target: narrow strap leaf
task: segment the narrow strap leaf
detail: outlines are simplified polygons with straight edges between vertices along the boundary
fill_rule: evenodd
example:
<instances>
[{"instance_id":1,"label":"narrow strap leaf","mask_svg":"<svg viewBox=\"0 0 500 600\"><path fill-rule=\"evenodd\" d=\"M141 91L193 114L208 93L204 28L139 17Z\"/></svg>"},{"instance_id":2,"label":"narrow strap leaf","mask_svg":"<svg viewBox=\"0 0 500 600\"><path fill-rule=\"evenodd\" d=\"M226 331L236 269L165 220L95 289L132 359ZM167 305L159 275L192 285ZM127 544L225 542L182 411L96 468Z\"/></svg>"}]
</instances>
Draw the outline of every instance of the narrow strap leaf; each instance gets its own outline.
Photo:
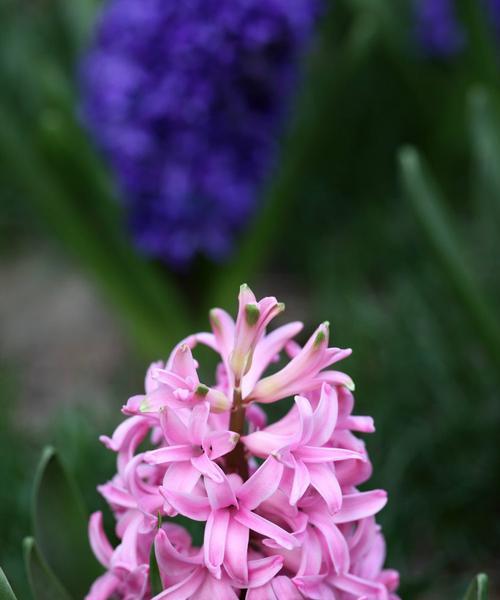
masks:
<instances>
[{"instance_id":1,"label":"narrow strap leaf","mask_svg":"<svg viewBox=\"0 0 500 600\"><path fill-rule=\"evenodd\" d=\"M33 538L29 537L24 540L23 545L25 562L29 583L33 594L34 600L71 600L71 597L44 560L39 551Z\"/></svg>"},{"instance_id":2,"label":"narrow strap leaf","mask_svg":"<svg viewBox=\"0 0 500 600\"><path fill-rule=\"evenodd\" d=\"M499 119L492 98L485 88L478 86L469 93L468 100L469 124L472 149L478 183L480 210L484 212L484 219L491 221L492 213L496 218L496 222L491 225L496 227L500 221L500 172L498 168L500 161L500 150Z\"/></svg>"},{"instance_id":3,"label":"narrow strap leaf","mask_svg":"<svg viewBox=\"0 0 500 600\"><path fill-rule=\"evenodd\" d=\"M15 595L3 570L0 567L0 600L17 600Z\"/></svg>"},{"instance_id":4,"label":"narrow strap leaf","mask_svg":"<svg viewBox=\"0 0 500 600\"><path fill-rule=\"evenodd\" d=\"M435 183L424 168L418 152L413 147L406 147L399 152L399 161L403 190L435 254L454 289L457 297L462 303L486 349L495 363L500 365L500 328L494 313L475 279L472 269L468 267L459 242L450 223L452 219L446 212L440 191Z\"/></svg>"},{"instance_id":5,"label":"narrow strap leaf","mask_svg":"<svg viewBox=\"0 0 500 600\"><path fill-rule=\"evenodd\" d=\"M155 552L155 548L154 543L151 548L150 557L150 568L149 573L151 593L152 596L156 596L158 594L163 591L163 587L162 583L159 569L156 558Z\"/></svg>"},{"instance_id":6,"label":"narrow strap leaf","mask_svg":"<svg viewBox=\"0 0 500 600\"><path fill-rule=\"evenodd\" d=\"M482 573L476 576L470 585L465 595L464 600L488 600L488 576Z\"/></svg>"},{"instance_id":7,"label":"narrow strap leaf","mask_svg":"<svg viewBox=\"0 0 500 600\"><path fill-rule=\"evenodd\" d=\"M86 512L75 482L63 466L55 450L48 446L43 452L36 475L33 499L33 524L36 540L44 559L64 585L79 597L83 597L90 587L91 583L99 573L98 564L92 554L88 540Z\"/></svg>"}]
</instances>

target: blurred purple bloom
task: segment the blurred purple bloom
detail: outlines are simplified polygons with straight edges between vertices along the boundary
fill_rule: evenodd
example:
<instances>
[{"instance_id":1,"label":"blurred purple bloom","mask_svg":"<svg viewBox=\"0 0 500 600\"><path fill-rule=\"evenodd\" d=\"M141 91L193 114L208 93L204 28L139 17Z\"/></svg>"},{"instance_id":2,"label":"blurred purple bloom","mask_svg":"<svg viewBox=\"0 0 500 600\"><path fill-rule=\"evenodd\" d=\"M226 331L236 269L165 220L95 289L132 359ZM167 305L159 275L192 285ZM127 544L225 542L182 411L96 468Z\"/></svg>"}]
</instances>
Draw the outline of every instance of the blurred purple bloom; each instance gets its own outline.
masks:
<instances>
[{"instance_id":1,"label":"blurred purple bloom","mask_svg":"<svg viewBox=\"0 0 500 600\"><path fill-rule=\"evenodd\" d=\"M242 228L251 215L263 184L272 169L290 98L296 84L300 59L311 36L318 11L318 0L181 0L111 0L102 14L93 45L82 65L83 111L86 124L111 163L123 192L136 245L147 254L165 259L175 266L184 266L198 251L219 260L229 252L235 233Z\"/></svg>"},{"instance_id":2,"label":"blurred purple bloom","mask_svg":"<svg viewBox=\"0 0 500 600\"><path fill-rule=\"evenodd\" d=\"M457 17L455 4L454 0L416 0L416 23L417 37L420 45L426 54L433 57L447 57L455 55L462 49L465 39L464 33Z\"/></svg>"},{"instance_id":3,"label":"blurred purple bloom","mask_svg":"<svg viewBox=\"0 0 500 600\"><path fill-rule=\"evenodd\" d=\"M496 33L500 33L500 0L487 0L487 4L493 23Z\"/></svg>"}]
</instances>

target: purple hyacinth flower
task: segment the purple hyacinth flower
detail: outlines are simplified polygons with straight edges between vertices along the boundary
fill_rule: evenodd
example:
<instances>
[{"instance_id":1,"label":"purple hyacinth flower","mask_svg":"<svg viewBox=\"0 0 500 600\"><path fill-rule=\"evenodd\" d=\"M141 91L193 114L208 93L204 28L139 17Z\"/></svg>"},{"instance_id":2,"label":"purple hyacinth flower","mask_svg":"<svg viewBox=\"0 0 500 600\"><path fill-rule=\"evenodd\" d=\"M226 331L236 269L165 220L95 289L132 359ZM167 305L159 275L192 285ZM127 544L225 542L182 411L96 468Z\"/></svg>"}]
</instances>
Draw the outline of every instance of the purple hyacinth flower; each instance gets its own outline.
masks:
<instances>
[{"instance_id":1,"label":"purple hyacinth flower","mask_svg":"<svg viewBox=\"0 0 500 600\"><path fill-rule=\"evenodd\" d=\"M230 251L235 234L242 229L256 208L258 196L275 163L279 139L297 80L300 61L311 37L318 12L318 0L182 0L111 0L105 7L98 24L94 41L82 64L83 117L86 125L109 161L121 189L135 242L142 251L178 267L186 266L196 254L201 253L220 260Z\"/></svg>"},{"instance_id":2,"label":"purple hyacinth flower","mask_svg":"<svg viewBox=\"0 0 500 600\"><path fill-rule=\"evenodd\" d=\"M487 5L496 34L500 34L500 0L487 0Z\"/></svg>"},{"instance_id":3,"label":"purple hyacinth flower","mask_svg":"<svg viewBox=\"0 0 500 600\"><path fill-rule=\"evenodd\" d=\"M416 31L419 44L423 51L429 56L439 58L446 58L457 54L464 47L465 36L456 14L455 0L416 0Z\"/></svg>"}]
</instances>

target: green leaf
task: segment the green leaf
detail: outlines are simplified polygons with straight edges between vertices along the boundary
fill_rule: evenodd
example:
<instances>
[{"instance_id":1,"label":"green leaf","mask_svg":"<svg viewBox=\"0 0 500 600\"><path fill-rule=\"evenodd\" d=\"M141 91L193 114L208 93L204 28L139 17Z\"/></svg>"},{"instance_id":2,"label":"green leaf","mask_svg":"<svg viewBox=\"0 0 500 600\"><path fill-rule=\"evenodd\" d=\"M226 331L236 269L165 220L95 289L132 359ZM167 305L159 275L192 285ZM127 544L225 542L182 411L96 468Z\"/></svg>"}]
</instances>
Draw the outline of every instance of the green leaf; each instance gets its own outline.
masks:
<instances>
[{"instance_id":1,"label":"green leaf","mask_svg":"<svg viewBox=\"0 0 500 600\"><path fill-rule=\"evenodd\" d=\"M25 562L29 583L35 600L71 600L71 597L44 560L33 538L29 537L24 540L23 545Z\"/></svg>"},{"instance_id":2,"label":"green leaf","mask_svg":"<svg viewBox=\"0 0 500 600\"><path fill-rule=\"evenodd\" d=\"M470 585L464 597L464 600L488 600L488 579L487 575L483 574L478 574L474 579Z\"/></svg>"},{"instance_id":3,"label":"green leaf","mask_svg":"<svg viewBox=\"0 0 500 600\"><path fill-rule=\"evenodd\" d=\"M55 450L51 446L44 449L36 475L33 500L33 523L36 540L44 559L64 585L80 598L85 596L93 580L99 573L98 564L92 554L88 540L87 528L88 520L80 495L73 479L63 466Z\"/></svg>"},{"instance_id":4,"label":"green leaf","mask_svg":"<svg viewBox=\"0 0 500 600\"><path fill-rule=\"evenodd\" d=\"M163 587L157 562L155 552L155 548L154 543L151 548L150 557L150 568L149 575L150 579L151 595L154 596L158 594L163 591Z\"/></svg>"},{"instance_id":5,"label":"green leaf","mask_svg":"<svg viewBox=\"0 0 500 600\"><path fill-rule=\"evenodd\" d=\"M0 567L0 600L17 600L17 599L9 583L5 574Z\"/></svg>"},{"instance_id":6,"label":"green leaf","mask_svg":"<svg viewBox=\"0 0 500 600\"><path fill-rule=\"evenodd\" d=\"M478 86L471 91L468 96L469 122L473 156L478 182L479 202L482 215L491 225L496 226L492 223L491 214L495 215L498 223L500 219L500 172L498 168L500 161L500 140L499 129L500 123L495 106L490 94L485 88Z\"/></svg>"},{"instance_id":7,"label":"green leaf","mask_svg":"<svg viewBox=\"0 0 500 600\"><path fill-rule=\"evenodd\" d=\"M452 226L452 219L446 210L440 190L425 168L417 151L411 147L405 147L398 153L403 190L444 272L454 289L457 299L461 302L485 348L488 352L496 365L500 365L500 328L493 310L481 290L474 276L474 271L467 265L467 261L461 250L462 246L456 236Z\"/></svg>"}]
</instances>

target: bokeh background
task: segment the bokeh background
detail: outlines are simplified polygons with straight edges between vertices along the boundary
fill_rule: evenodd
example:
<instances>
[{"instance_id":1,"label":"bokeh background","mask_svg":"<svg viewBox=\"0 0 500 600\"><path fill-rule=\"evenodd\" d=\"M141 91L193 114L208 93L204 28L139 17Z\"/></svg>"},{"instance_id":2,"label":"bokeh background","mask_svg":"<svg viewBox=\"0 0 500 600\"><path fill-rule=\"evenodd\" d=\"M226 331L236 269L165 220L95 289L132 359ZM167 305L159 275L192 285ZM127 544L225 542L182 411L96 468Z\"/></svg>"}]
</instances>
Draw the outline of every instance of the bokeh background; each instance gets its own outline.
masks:
<instances>
[{"instance_id":1,"label":"bokeh background","mask_svg":"<svg viewBox=\"0 0 500 600\"><path fill-rule=\"evenodd\" d=\"M337 0L320 4L308 40L292 57L299 67L293 85L284 86L287 97L279 128L270 129L276 146L247 209L231 234L214 252L156 253L130 233L132 204L113 159L95 134L105 123L89 126L85 113L86 93L81 66L94 42L102 4L95 0L0 0L0 562L21 598L29 598L22 563L21 538L29 532L30 489L40 450L47 443L55 444L77 481L91 510L101 505L94 487L112 474L112 456L96 441L99 433L113 430L125 399L140 390L146 363L164 356L181 336L206 326L207 309L217 304L234 310L238 285L246 280L258 294L275 295L287 304L287 317L303 319L309 328L329 318L335 344L355 350L344 368L356 381L358 414L373 414L378 431L366 439L375 468L370 485L387 488L391 501L380 517L388 542L388 563L401 571L403 599L458 598L475 572L486 571L491 578L491 598L500 598L500 454L497 441L500 424L500 266L498 234L500 223L500 41L498 2L483 0ZM183 227L201 232L212 208L196 203ZM223 231L238 209L237 193L213 223L211 231ZM264 152L270 136L252 140ZM283 56L273 47L260 61ZM246 91L256 92L251 81L241 78ZM168 143L163 159L169 164Z\"/></svg>"}]
</instances>

